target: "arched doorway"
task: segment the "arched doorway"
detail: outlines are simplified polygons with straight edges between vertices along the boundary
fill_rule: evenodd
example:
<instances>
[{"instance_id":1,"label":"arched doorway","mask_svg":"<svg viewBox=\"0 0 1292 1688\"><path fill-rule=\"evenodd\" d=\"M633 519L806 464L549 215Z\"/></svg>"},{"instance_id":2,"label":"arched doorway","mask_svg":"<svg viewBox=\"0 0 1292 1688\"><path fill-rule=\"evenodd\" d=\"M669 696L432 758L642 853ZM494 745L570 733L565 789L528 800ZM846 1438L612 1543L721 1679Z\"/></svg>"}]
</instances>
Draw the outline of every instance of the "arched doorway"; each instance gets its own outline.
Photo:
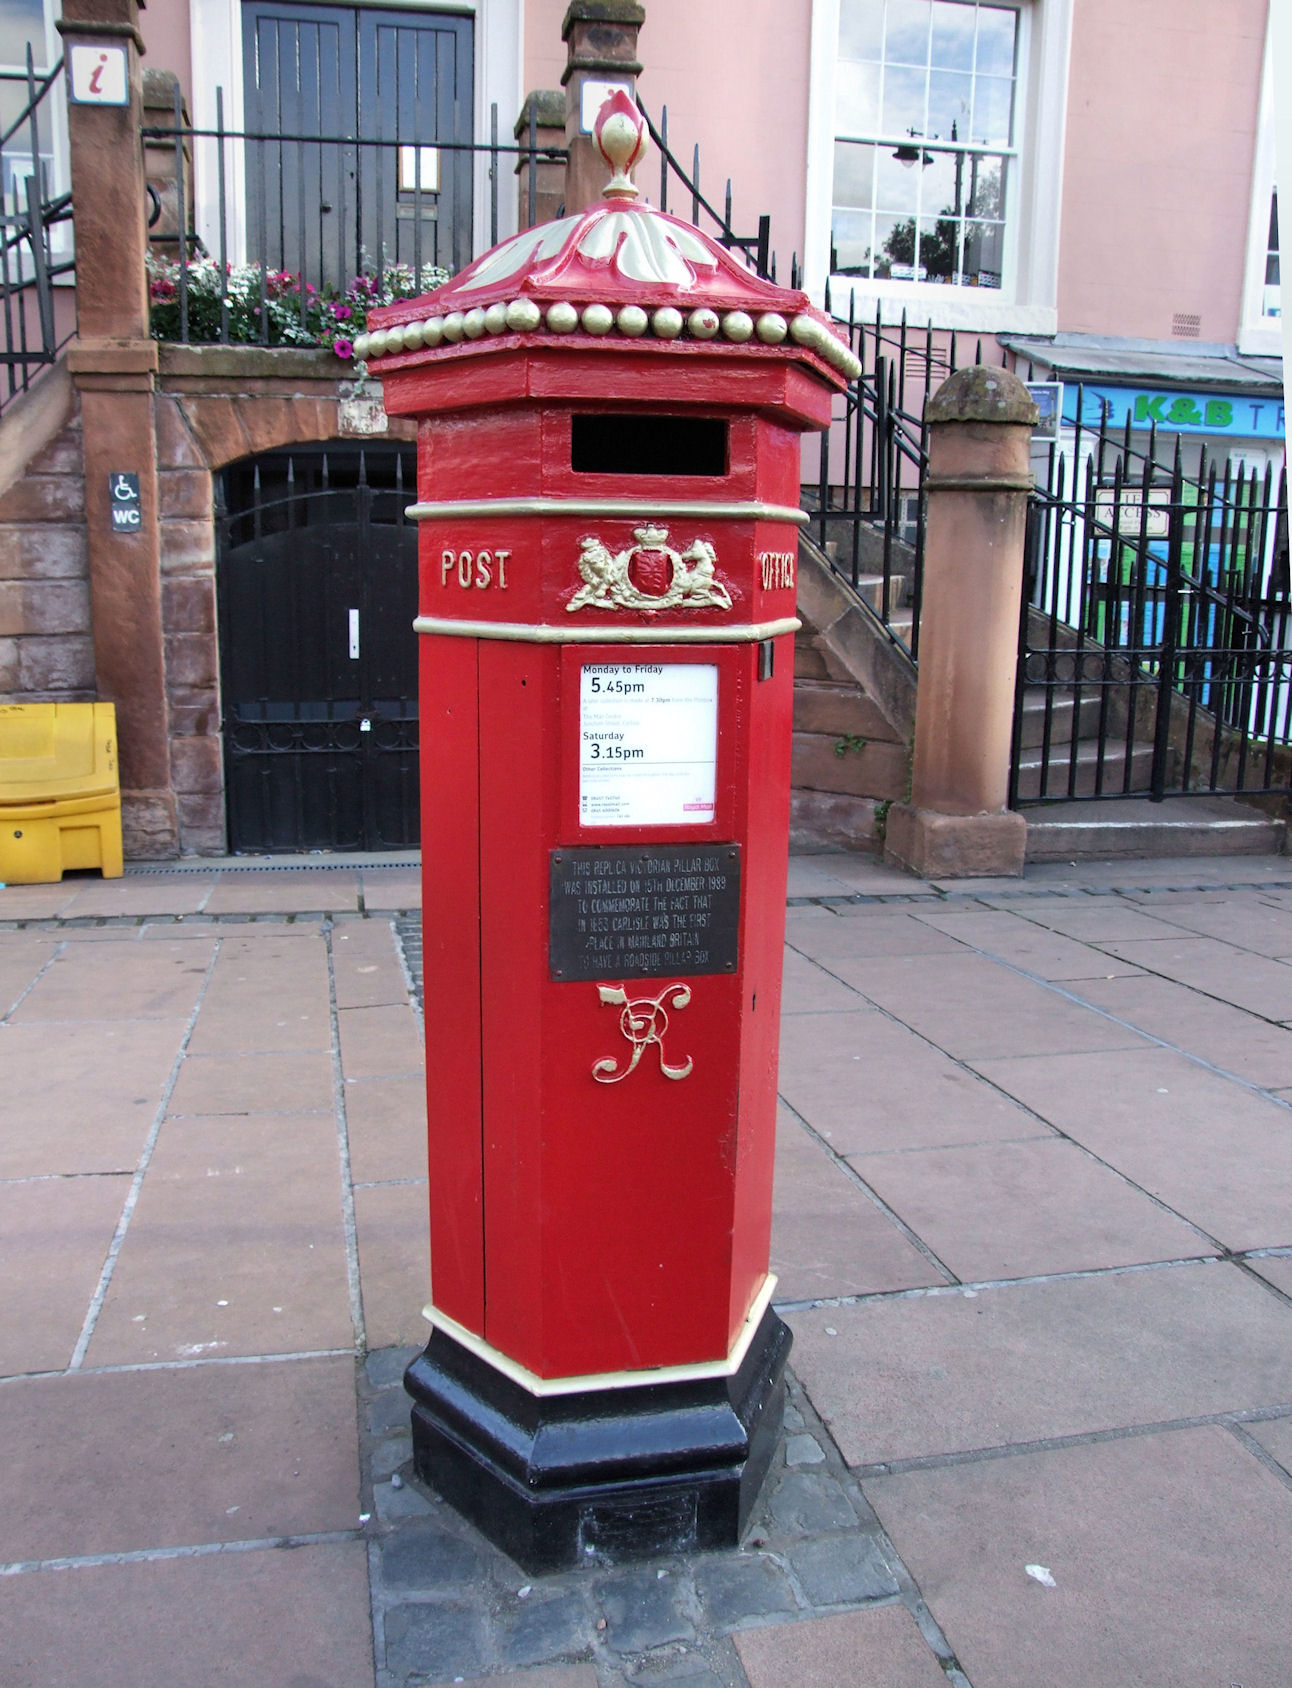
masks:
<instances>
[{"instance_id":1,"label":"arched doorway","mask_svg":"<svg viewBox=\"0 0 1292 1688\"><path fill-rule=\"evenodd\" d=\"M218 476L217 557L224 764L231 852L407 849L419 840L416 606L417 598L417 529L404 515L415 489L415 447L410 444L300 446L231 465Z\"/></svg>"}]
</instances>

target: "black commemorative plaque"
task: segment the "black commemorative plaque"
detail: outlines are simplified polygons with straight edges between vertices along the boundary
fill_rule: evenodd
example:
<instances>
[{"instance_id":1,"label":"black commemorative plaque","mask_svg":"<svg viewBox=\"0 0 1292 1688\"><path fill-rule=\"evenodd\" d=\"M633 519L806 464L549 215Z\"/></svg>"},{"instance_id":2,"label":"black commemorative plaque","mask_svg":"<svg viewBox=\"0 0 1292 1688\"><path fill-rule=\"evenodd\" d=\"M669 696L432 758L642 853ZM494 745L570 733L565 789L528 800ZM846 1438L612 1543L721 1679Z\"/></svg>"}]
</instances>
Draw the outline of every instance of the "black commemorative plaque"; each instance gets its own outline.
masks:
<instances>
[{"instance_id":1,"label":"black commemorative plaque","mask_svg":"<svg viewBox=\"0 0 1292 1688\"><path fill-rule=\"evenodd\" d=\"M740 848L735 844L698 845L562 847L551 852L549 962L552 979L561 981L688 976L736 971L740 889Z\"/></svg>"}]
</instances>

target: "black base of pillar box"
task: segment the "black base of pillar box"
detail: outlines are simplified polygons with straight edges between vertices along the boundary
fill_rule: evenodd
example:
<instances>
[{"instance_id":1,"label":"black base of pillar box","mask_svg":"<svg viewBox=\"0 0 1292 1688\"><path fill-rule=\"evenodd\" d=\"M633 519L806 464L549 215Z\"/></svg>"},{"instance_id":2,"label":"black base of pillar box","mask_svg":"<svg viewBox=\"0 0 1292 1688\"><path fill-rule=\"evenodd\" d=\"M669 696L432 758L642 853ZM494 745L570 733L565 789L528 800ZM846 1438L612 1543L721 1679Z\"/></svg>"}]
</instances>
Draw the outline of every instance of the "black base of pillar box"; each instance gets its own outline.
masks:
<instances>
[{"instance_id":1,"label":"black base of pillar box","mask_svg":"<svg viewBox=\"0 0 1292 1688\"><path fill-rule=\"evenodd\" d=\"M413 1403L412 1430L415 1473L527 1571L533 1573L673 1552L738 1545L776 1448L785 1408L784 1371L792 1334L769 1307L759 1325L741 1367L733 1376L536 1396L438 1329L404 1376Z\"/></svg>"}]
</instances>

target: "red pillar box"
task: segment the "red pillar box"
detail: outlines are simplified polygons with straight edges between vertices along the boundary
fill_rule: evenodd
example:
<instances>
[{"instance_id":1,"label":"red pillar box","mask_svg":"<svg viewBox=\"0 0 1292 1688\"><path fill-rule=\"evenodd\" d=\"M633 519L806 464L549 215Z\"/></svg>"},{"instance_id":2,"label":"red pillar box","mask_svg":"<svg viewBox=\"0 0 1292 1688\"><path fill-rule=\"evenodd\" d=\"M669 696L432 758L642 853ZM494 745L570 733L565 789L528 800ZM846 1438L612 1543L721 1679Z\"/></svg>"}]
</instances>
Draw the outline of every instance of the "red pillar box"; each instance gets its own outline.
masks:
<instances>
[{"instance_id":1,"label":"red pillar box","mask_svg":"<svg viewBox=\"0 0 1292 1688\"><path fill-rule=\"evenodd\" d=\"M416 1470L526 1567L738 1541L777 1439L789 1334L772 1310L768 1262L787 841L800 432L827 426L832 395L857 363L803 295L763 282L689 225L642 205L624 171L644 144L638 116L622 95L603 109L598 143L616 171L601 205L504 242L430 297L373 313L374 331L355 348L381 376L389 412L418 417L424 914L433 1336L409 1371Z\"/></svg>"}]
</instances>

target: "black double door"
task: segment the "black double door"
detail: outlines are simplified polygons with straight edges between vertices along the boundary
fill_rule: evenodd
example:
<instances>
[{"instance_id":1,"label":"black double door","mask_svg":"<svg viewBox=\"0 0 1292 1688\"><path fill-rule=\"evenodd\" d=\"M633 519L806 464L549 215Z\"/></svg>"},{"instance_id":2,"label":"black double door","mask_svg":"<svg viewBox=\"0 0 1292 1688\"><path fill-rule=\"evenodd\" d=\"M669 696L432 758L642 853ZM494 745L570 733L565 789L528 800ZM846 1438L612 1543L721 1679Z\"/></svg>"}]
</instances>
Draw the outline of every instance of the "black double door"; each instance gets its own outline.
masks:
<instances>
[{"instance_id":1,"label":"black double door","mask_svg":"<svg viewBox=\"0 0 1292 1688\"><path fill-rule=\"evenodd\" d=\"M472 153L448 149L473 140L473 19L452 14L243 0L244 124L249 137L246 154L248 247L272 269L288 270L317 286L344 289L354 276L401 262L417 271L431 263L456 271L471 258Z\"/></svg>"},{"instance_id":2,"label":"black double door","mask_svg":"<svg viewBox=\"0 0 1292 1688\"><path fill-rule=\"evenodd\" d=\"M218 554L223 730L230 849L238 853L401 849L419 841L417 666L417 550L415 526L404 516L414 488L414 447L279 452L224 471Z\"/></svg>"}]
</instances>

